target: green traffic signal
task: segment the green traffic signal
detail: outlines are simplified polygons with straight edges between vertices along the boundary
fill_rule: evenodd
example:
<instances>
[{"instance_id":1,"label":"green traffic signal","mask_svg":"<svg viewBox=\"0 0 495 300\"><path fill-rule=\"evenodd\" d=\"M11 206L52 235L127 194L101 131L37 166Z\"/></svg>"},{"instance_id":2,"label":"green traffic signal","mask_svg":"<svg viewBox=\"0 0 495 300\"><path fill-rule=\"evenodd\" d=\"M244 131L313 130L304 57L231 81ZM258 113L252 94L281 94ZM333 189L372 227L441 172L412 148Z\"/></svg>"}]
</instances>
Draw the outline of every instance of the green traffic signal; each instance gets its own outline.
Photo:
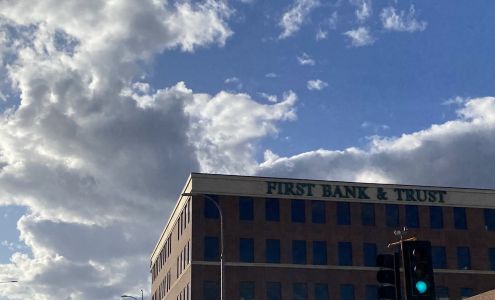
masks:
<instances>
[{"instance_id":1,"label":"green traffic signal","mask_svg":"<svg viewBox=\"0 0 495 300\"><path fill-rule=\"evenodd\" d=\"M427 241L406 241L402 243L403 249L403 258L406 281L406 294L408 300L432 300L436 299L435 290L434 276L432 264L431 249L431 242Z\"/></svg>"},{"instance_id":2,"label":"green traffic signal","mask_svg":"<svg viewBox=\"0 0 495 300\"><path fill-rule=\"evenodd\" d=\"M415 286L417 290L420 294L424 294L427 290L428 288L427 284L423 281L419 280L421 281L416 282Z\"/></svg>"}]
</instances>

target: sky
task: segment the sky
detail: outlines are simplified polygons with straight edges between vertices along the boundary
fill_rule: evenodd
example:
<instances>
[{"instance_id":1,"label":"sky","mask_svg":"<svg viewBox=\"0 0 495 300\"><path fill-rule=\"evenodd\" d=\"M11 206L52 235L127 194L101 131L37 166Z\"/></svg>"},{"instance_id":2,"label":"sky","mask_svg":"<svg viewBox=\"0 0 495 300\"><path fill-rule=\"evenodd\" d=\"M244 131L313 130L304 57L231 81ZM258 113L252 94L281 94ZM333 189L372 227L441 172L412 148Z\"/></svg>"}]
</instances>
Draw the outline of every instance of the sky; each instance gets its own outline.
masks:
<instances>
[{"instance_id":1,"label":"sky","mask_svg":"<svg viewBox=\"0 0 495 300\"><path fill-rule=\"evenodd\" d=\"M0 10L0 281L19 280L17 284L0 284L0 299L119 299L121 294L139 295L141 288L149 298L149 257L189 172L202 172L331 180L431 185L495 189L495 1L307 0L270 1L252 0L198 1L2 0Z\"/></svg>"}]
</instances>

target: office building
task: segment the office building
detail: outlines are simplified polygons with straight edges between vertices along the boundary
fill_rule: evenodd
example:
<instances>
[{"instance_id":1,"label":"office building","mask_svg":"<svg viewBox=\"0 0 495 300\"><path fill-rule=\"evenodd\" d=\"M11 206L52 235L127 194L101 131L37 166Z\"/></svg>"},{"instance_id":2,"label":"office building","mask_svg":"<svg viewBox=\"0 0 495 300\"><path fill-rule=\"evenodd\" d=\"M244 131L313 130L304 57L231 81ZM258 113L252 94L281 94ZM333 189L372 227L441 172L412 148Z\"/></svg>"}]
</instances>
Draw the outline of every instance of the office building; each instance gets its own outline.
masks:
<instances>
[{"instance_id":1,"label":"office building","mask_svg":"<svg viewBox=\"0 0 495 300\"><path fill-rule=\"evenodd\" d=\"M495 289L495 190L343 182L193 173L188 180L151 255L152 300L200 300L221 299L221 270L219 261L223 242L223 255L224 299L310 300L343 299L375 299L377 290L375 257L377 253L391 253L395 250L386 246L397 239L393 231L408 226L407 235L431 241L437 299L459 299ZM222 209L223 235L220 226L221 216L215 203Z\"/></svg>"}]
</instances>

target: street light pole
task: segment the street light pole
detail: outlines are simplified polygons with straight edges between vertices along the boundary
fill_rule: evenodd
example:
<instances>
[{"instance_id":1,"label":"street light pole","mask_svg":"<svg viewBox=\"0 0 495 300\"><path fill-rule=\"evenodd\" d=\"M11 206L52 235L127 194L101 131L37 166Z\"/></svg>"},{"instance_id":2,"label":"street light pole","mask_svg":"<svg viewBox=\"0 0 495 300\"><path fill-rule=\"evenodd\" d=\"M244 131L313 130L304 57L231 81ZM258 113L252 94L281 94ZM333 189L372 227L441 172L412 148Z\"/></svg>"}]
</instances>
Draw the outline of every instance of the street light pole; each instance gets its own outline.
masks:
<instances>
[{"instance_id":1,"label":"street light pole","mask_svg":"<svg viewBox=\"0 0 495 300\"><path fill-rule=\"evenodd\" d=\"M220 218L220 228L221 242L220 263L220 283L221 295L220 300L224 300L224 248L224 244L223 223L223 214L221 209L218 203L208 195L204 195L205 199L207 199L215 205L219 212Z\"/></svg>"},{"instance_id":2,"label":"street light pole","mask_svg":"<svg viewBox=\"0 0 495 300\"><path fill-rule=\"evenodd\" d=\"M201 195L206 199L214 204L218 211L220 216L220 241L221 245L220 254L220 300L224 300L224 239L223 218L223 213L221 208L217 202L212 198L209 196L205 194ZM196 194L188 193L183 193L182 196L193 196Z\"/></svg>"},{"instance_id":3,"label":"street light pole","mask_svg":"<svg viewBox=\"0 0 495 300\"><path fill-rule=\"evenodd\" d=\"M16 283L19 281L15 280L9 280L11 281L6 281L0 282L0 284L12 283Z\"/></svg>"},{"instance_id":4,"label":"street light pole","mask_svg":"<svg viewBox=\"0 0 495 300\"><path fill-rule=\"evenodd\" d=\"M138 300L136 297L128 295L122 295L121 298L131 298L137 300ZM141 290L141 300L143 300L143 291L141 288L140 292Z\"/></svg>"}]
</instances>

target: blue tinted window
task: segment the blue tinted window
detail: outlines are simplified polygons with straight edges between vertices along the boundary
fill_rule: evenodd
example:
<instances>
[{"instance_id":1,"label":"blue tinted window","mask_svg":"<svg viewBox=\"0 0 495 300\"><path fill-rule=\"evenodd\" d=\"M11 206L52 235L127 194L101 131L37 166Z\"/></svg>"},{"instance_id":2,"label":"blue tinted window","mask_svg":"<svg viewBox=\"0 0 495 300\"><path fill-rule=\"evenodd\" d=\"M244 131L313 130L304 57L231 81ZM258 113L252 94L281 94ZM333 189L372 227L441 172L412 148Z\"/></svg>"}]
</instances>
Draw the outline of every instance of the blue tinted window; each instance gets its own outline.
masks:
<instances>
[{"instance_id":1,"label":"blue tinted window","mask_svg":"<svg viewBox=\"0 0 495 300\"><path fill-rule=\"evenodd\" d=\"M339 242L338 245L339 265L349 266L352 265L352 244L349 242Z\"/></svg>"},{"instance_id":2,"label":"blue tinted window","mask_svg":"<svg viewBox=\"0 0 495 300\"><path fill-rule=\"evenodd\" d=\"M337 211L336 209L337 217L337 224L340 225L350 225L351 223L350 208L350 204L347 202L337 202Z\"/></svg>"},{"instance_id":3,"label":"blue tinted window","mask_svg":"<svg viewBox=\"0 0 495 300\"><path fill-rule=\"evenodd\" d=\"M442 229L443 227L443 212L442 207L436 206L431 206L429 207L430 217L430 227L434 229Z\"/></svg>"},{"instance_id":4,"label":"blue tinted window","mask_svg":"<svg viewBox=\"0 0 495 300\"><path fill-rule=\"evenodd\" d=\"M344 285L340 285L340 299L343 300L353 300L355 299L354 294L354 286L350 284L342 284Z\"/></svg>"},{"instance_id":5,"label":"blue tinted window","mask_svg":"<svg viewBox=\"0 0 495 300\"><path fill-rule=\"evenodd\" d=\"M329 300L329 292L328 285L323 283L316 283L315 286L315 300Z\"/></svg>"},{"instance_id":6,"label":"blue tinted window","mask_svg":"<svg viewBox=\"0 0 495 300\"><path fill-rule=\"evenodd\" d=\"M461 288L460 290L461 298L464 299L466 297L471 297L475 294L474 293L472 288Z\"/></svg>"},{"instance_id":7,"label":"blue tinted window","mask_svg":"<svg viewBox=\"0 0 495 300\"><path fill-rule=\"evenodd\" d=\"M255 285L254 282L249 282L251 281L247 282L240 282L240 299L245 300L254 300L255 289Z\"/></svg>"},{"instance_id":8,"label":"blue tinted window","mask_svg":"<svg viewBox=\"0 0 495 300\"><path fill-rule=\"evenodd\" d=\"M293 240L292 243L292 262L295 264L306 264L306 241L302 240Z\"/></svg>"},{"instance_id":9,"label":"blue tinted window","mask_svg":"<svg viewBox=\"0 0 495 300\"><path fill-rule=\"evenodd\" d=\"M457 254L458 268L461 269L469 269L471 268L470 259L470 255L469 248L467 247L457 247Z\"/></svg>"},{"instance_id":10,"label":"blue tinted window","mask_svg":"<svg viewBox=\"0 0 495 300\"><path fill-rule=\"evenodd\" d=\"M418 207L416 206L410 205L406 205L405 208L406 226L410 228L418 228L419 226L419 218Z\"/></svg>"},{"instance_id":11,"label":"blue tinted window","mask_svg":"<svg viewBox=\"0 0 495 300\"><path fill-rule=\"evenodd\" d=\"M280 240L276 239L267 239L266 242L266 262L269 263L280 263Z\"/></svg>"},{"instance_id":12,"label":"blue tinted window","mask_svg":"<svg viewBox=\"0 0 495 300\"><path fill-rule=\"evenodd\" d=\"M305 204L304 200L291 200L291 218L292 222L296 222L303 223L305 222Z\"/></svg>"},{"instance_id":13,"label":"blue tinted window","mask_svg":"<svg viewBox=\"0 0 495 300\"><path fill-rule=\"evenodd\" d=\"M254 198L248 197L240 197L239 200L239 214L240 220L253 220L254 216L253 199Z\"/></svg>"},{"instance_id":14,"label":"blue tinted window","mask_svg":"<svg viewBox=\"0 0 495 300\"><path fill-rule=\"evenodd\" d=\"M362 225L375 225L375 213L374 204L370 203L362 203L361 206L361 213Z\"/></svg>"},{"instance_id":15,"label":"blue tinted window","mask_svg":"<svg viewBox=\"0 0 495 300\"><path fill-rule=\"evenodd\" d=\"M307 285L304 283L294 283L293 286L293 299L296 300L307 300L308 298Z\"/></svg>"},{"instance_id":16,"label":"blue tinted window","mask_svg":"<svg viewBox=\"0 0 495 300\"><path fill-rule=\"evenodd\" d=\"M326 241L313 241L313 264L318 265L323 265L327 264L327 248Z\"/></svg>"},{"instance_id":17,"label":"blue tinted window","mask_svg":"<svg viewBox=\"0 0 495 300\"><path fill-rule=\"evenodd\" d=\"M377 250L376 244L372 243L364 243L363 246L364 260L364 264L365 266L369 266L371 267L376 266L376 262Z\"/></svg>"},{"instance_id":18,"label":"blue tinted window","mask_svg":"<svg viewBox=\"0 0 495 300\"><path fill-rule=\"evenodd\" d=\"M219 258L219 248L218 237L208 236L207 235L204 239L204 260L207 261L217 261Z\"/></svg>"},{"instance_id":19,"label":"blue tinted window","mask_svg":"<svg viewBox=\"0 0 495 300\"><path fill-rule=\"evenodd\" d=\"M467 229L466 214L465 208L461 207L455 207L453 208L454 218L454 225L456 229Z\"/></svg>"},{"instance_id":20,"label":"blue tinted window","mask_svg":"<svg viewBox=\"0 0 495 300\"><path fill-rule=\"evenodd\" d=\"M240 261L243 262L253 262L254 260L254 240L252 239L246 238L242 238L241 237L239 246L240 254Z\"/></svg>"},{"instance_id":21,"label":"blue tinted window","mask_svg":"<svg viewBox=\"0 0 495 300\"><path fill-rule=\"evenodd\" d=\"M217 208L213 202L211 201L216 201L214 202L218 203L218 197L215 195L206 195L204 199L204 217L210 219L218 219L219 217L219 212Z\"/></svg>"},{"instance_id":22,"label":"blue tinted window","mask_svg":"<svg viewBox=\"0 0 495 300\"><path fill-rule=\"evenodd\" d=\"M265 201L265 212L266 220L269 221L279 221L280 219L279 206L279 200L274 198L267 198Z\"/></svg>"},{"instance_id":23,"label":"blue tinted window","mask_svg":"<svg viewBox=\"0 0 495 300\"><path fill-rule=\"evenodd\" d=\"M399 209L398 205L392 204L388 204L384 207L386 207L386 226L389 227L398 227L399 225Z\"/></svg>"},{"instance_id":24,"label":"blue tinted window","mask_svg":"<svg viewBox=\"0 0 495 300\"><path fill-rule=\"evenodd\" d=\"M323 224L327 221L326 220L325 203L326 202L317 200L318 201L311 201L312 215L312 222L318 224Z\"/></svg>"},{"instance_id":25,"label":"blue tinted window","mask_svg":"<svg viewBox=\"0 0 495 300\"><path fill-rule=\"evenodd\" d=\"M488 251L490 267L490 270L494 271L495 269L495 248L489 248Z\"/></svg>"},{"instance_id":26,"label":"blue tinted window","mask_svg":"<svg viewBox=\"0 0 495 300\"><path fill-rule=\"evenodd\" d=\"M447 268L446 261L446 250L444 246L432 246L431 248L432 260L433 268L436 269L445 269Z\"/></svg>"},{"instance_id":27,"label":"blue tinted window","mask_svg":"<svg viewBox=\"0 0 495 300\"><path fill-rule=\"evenodd\" d=\"M206 300L218 300L220 299L219 286L217 282L209 281L204 281L203 284L203 299Z\"/></svg>"},{"instance_id":28,"label":"blue tinted window","mask_svg":"<svg viewBox=\"0 0 495 300\"><path fill-rule=\"evenodd\" d=\"M486 230L495 230L495 210L493 209L484 209L484 213L485 227Z\"/></svg>"},{"instance_id":29,"label":"blue tinted window","mask_svg":"<svg viewBox=\"0 0 495 300\"><path fill-rule=\"evenodd\" d=\"M280 300L282 299L281 294L281 286L280 282L267 282L266 287L266 299L269 300Z\"/></svg>"},{"instance_id":30,"label":"blue tinted window","mask_svg":"<svg viewBox=\"0 0 495 300\"><path fill-rule=\"evenodd\" d=\"M378 298L378 286L374 285L366 285L366 291L365 289L366 295L366 300L377 300Z\"/></svg>"}]
</instances>

